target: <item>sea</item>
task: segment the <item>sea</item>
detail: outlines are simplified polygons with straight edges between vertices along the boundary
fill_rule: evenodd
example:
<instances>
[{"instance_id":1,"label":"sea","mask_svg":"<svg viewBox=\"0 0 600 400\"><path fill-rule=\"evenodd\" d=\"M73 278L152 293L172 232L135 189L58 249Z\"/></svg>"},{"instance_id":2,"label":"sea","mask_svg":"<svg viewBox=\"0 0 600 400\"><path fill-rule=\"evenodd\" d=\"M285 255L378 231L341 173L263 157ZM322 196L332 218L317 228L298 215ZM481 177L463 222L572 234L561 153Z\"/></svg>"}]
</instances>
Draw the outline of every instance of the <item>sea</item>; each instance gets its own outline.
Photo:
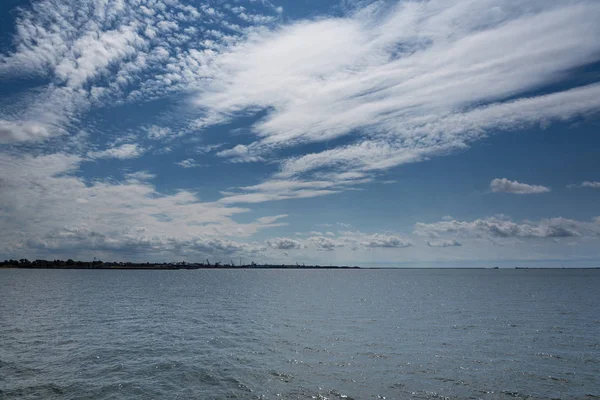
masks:
<instances>
[{"instance_id":1,"label":"sea","mask_svg":"<svg viewBox=\"0 0 600 400\"><path fill-rule=\"evenodd\" d=\"M30 270L0 270L0 399L591 399L600 398L600 269L520 269L278 270Z\"/></svg>"}]
</instances>

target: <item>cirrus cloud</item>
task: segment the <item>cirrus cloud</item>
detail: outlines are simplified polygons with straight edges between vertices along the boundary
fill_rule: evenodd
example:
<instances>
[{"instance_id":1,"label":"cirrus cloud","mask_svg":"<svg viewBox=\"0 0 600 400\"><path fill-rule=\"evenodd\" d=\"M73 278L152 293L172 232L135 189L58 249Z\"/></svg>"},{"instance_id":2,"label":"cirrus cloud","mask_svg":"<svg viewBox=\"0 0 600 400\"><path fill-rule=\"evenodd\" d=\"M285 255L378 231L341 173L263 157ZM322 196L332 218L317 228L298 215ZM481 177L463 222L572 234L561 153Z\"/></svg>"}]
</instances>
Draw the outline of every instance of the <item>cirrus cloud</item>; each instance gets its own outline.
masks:
<instances>
[{"instance_id":1,"label":"cirrus cloud","mask_svg":"<svg viewBox=\"0 0 600 400\"><path fill-rule=\"evenodd\" d=\"M219 152L221 156L237 161L258 161L281 149L346 137L350 143L320 151L289 157L283 160L278 178L291 178L325 169L353 172L380 171L464 148L493 131L521 129L529 125L565 120L596 113L600 106L600 85L594 84L541 94L531 94L535 89L552 83L565 71L599 60L600 45L596 38L600 31L596 22L600 15L600 6L593 1L569 2L537 2L520 7L511 1L433 1L426 2L406 1L391 5L378 3L348 16L297 22L254 33L214 61L221 71L214 83L198 90L196 105L206 113L230 119L262 111L267 113L252 126L256 141Z\"/></svg>"},{"instance_id":2,"label":"cirrus cloud","mask_svg":"<svg viewBox=\"0 0 600 400\"><path fill-rule=\"evenodd\" d=\"M101 151L88 152L88 157L95 159L115 158L118 159L128 159L140 157L146 150L145 148L141 147L137 144L122 144L124 145L117 146Z\"/></svg>"},{"instance_id":3,"label":"cirrus cloud","mask_svg":"<svg viewBox=\"0 0 600 400\"><path fill-rule=\"evenodd\" d=\"M201 167L202 165L198 163L192 158L188 158L181 161L174 163L184 168L192 168Z\"/></svg>"}]
</instances>

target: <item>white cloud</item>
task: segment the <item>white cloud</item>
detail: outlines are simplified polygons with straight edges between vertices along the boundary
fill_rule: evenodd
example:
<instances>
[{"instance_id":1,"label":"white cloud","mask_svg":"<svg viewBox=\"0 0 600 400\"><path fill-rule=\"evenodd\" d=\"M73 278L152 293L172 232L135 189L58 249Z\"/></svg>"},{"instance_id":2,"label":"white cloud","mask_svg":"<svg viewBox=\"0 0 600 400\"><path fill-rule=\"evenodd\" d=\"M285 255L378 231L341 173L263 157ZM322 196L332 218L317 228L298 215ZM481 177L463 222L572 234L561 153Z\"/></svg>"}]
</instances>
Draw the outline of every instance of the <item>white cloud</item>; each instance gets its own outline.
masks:
<instances>
[{"instance_id":1,"label":"white cloud","mask_svg":"<svg viewBox=\"0 0 600 400\"><path fill-rule=\"evenodd\" d=\"M125 144L113 147L102 151L88 152L88 157L95 159L113 158L122 159L128 159L140 157L144 153L146 149L142 148L137 144Z\"/></svg>"},{"instance_id":2,"label":"white cloud","mask_svg":"<svg viewBox=\"0 0 600 400\"><path fill-rule=\"evenodd\" d=\"M327 237L321 236L313 236L308 239L317 250L318 251L332 251L339 247L344 247L344 243Z\"/></svg>"},{"instance_id":3,"label":"white cloud","mask_svg":"<svg viewBox=\"0 0 600 400\"><path fill-rule=\"evenodd\" d=\"M196 238L191 241L193 250L205 253L210 253L220 255L226 255L244 253L254 254L265 251L265 247L256 243L247 244L249 243L242 243L220 238L209 237L207 238Z\"/></svg>"},{"instance_id":4,"label":"white cloud","mask_svg":"<svg viewBox=\"0 0 600 400\"><path fill-rule=\"evenodd\" d=\"M171 128L167 127L163 127L155 125L150 126L146 128L147 137L151 139L162 139L167 138L173 135L173 132Z\"/></svg>"},{"instance_id":5,"label":"white cloud","mask_svg":"<svg viewBox=\"0 0 600 400\"><path fill-rule=\"evenodd\" d=\"M230 149L221 151L217 153L217 156L222 157L230 157L232 162L252 162L261 161L265 160L262 157L250 154L248 147L240 144L235 146L235 147Z\"/></svg>"},{"instance_id":6,"label":"white cloud","mask_svg":"<svg viewBox=\"0 0 600 400\"><path fill-rule=\"evenodd\" d=\"M51 136L49 129L44 124L32 121L9 121L0 119L0 143L7 143L29 141L37 141L45 139Z\"/></svg>"},{"instance_id":7,"label":"white cloud","mask_svg":"<svg viewBox=\"0 0 600 400\"><path fill-rule=\"evenodd\" d=\"M518 99L518 96L555 82L565 71L597 60L600 49L599 34L600 5L596 2L538 1L518 5L512 1L433 1L424 2L407 1L391 6L379 3L346 17L303 21L269 30L257 31L215 60L220 72L212 85L200 89L195 102L203 110L230 118L262 110L267 114L253 125L256 142L223 151L219 155L247 160L266 159L279 149L314 142L322 142L348 135L352 143L315 153L296 156L285 161L278 177L286 178L330 168L344 172L378 171L467 147L472 142L493 131L520 129L528 125L555 120L560 121L596 112L600 107L600 85L591 85Z\"/></svg>"},{"instance_id":8,"label":"white cloud","mask_svg":"<svg viewBox=\"0 0 600 400\"><path fill-rule=\"evenodd\" d=\"M106 252L111 255L116 253L122 256L138 255L143 253L167 255L171 257L176 256L184 256L195 257L208 255L225 258L240 254L254 254L264 251L265 247L255 243L244 243L216 237L202 236L185 239L177 237L144 236L145 229L137 229L135 233L130 233L123 235L109 235L91 230L86 226L71 228L66 228L54 231L40 238L27 239L27 246L31 249L52 254L53 251L68 252L85 250L87 252Z\"/></svg>"},{"instance_id":9,"label":"white cloud","mask_svg":"<svg viewBox=\"0 0 600 400\"><path fill-rule=\"evenodd\" d=\"M89 259L90 254L109 254L113 251L144 259L155 259L160 256L170 259L179 255L200 256L204 253L233 252L251 252L262 247L253 243L237 242L228 237L247 238L262 229L286 225L281 220L285 215L267 216L245 223L236 223L232 216L249 211L244 208L227 206L212 202L203 202L193 193L183 190L170 194L161 193L147 181L153 175L140 171L128 174L125 181L87 181L76 175L84 158L60 153L42 156L17 156L0 153L0 168L3 172L0 187L0 246L0 254L22 254L28 257L58 255L79 256Z\"/></svg>"},{"instance_id":10,"label":"white cloud","mask_svg":"<svg viewBox=\"0 0 600 400\"><path fill-rule=\"evenodd\" d=\"M283 163L281 172L277 175L283 177L290 177L322 168L333 168L357 171L382 171L403 164L422 161L433 156L468 147L469 143L484 136L487 129L494 128L498 130L514 129L532 124L545 119L567 120L578 115L583 115L595 112L600 106L600 84L588 86L550 95L524 99L479 108L460 114L438 117L430 122L425 120L412 127L407 125L408 119L400 122L403 126L388 126L398 132L407 132L397 136L391 133L384 137L368 140L355 144L289 159ZM415 118L420 120L433 118L420 116Z\"/></svg>"},{"instance_id":11,"label":"white cloud","mask_svg":"<svg viewBox=\"0 0 600 400\"><path fill-rule=\"evenodd\" d=\"M301 249L303 246L299 241L289 238L281 238L278 237L267 240L266 242L268 246L274 249L283 250Z\"/></svg>"},{"instance_id":12,"label":"white cloud","mask_svg":"<svg viewBox=\"0 0 600 400\"><path fill-rule=\"evenodd\" d=\"M73 5L65 1L33 1L15 10L15 31L9 51L0 55L0 78L38 76L46 83L28 92L30 99L10 108L0 107L0 120L22 120L21 133L15 134L15 127L0 127L0 139L35 140L67 131L72 131L73 124L92 107L115 107L127 102L155 99L176 92L186 92L216 75L218 70L211 66L216 57L238 41L243 40L246 29L257 29L256 25L270 20L270 16L278 16L276 10L256 4L246 23L242 19L235 30L219 9L202 6L198 8L183 0L147 0L143 6L136 0L82 0L77 3L77 9L85 9L85 13L73 12ZM163 127L150 127L147 133L149 138L156 139L174 136ZM197 25L199 21L212 25L211 29L198 29L189 24ZM214 119L204 117L198 119L216 123ZM42 132L41 125L46 126L47 133Z\"/></svg>"},{"instance_id":13,"label":"white cloud","mask_svg":"<svg viewBox=\"0 0 600 400\"><path fill-rule=\"evenodd\" d=\"M597 220L590 222L584 222L560 217L540 220L539 222L525 221L517 223L503 217L489 217L472 221L447 220L434 223L416 223L414 234L434 238L449 234L463 237L486 238L556 238L589 236L596 237L600 234L600 225Z\"/></svg>"},{"instance_id":14,"label":"white cloud","mask_svg":"<svg viewBox=\"0 0 600 400\"><path fill-rule=\"evenodd\" d=\"M506 178L495 178L490 183L490 190L495 193L502 193L525 194L536 194L550 192L551 188L539 185L531 185L522 183L515 181L511 181Z\"/></svg>"},{"instance_id":15,"label":"white cloud","mask_svg":"<svg viewBox=\"0 0 600 400\"><path fill-rule=\"evenodd\" d=\"M196 146L195 151L201 154L205 154L213 152L213 151L223 147L226 143L217 143L219 144L204 145Z\"/></svg>"},{"instance_id":16,"label":"white cloud","mask_svg":"<svg viewBox=\"0 0 600 400\"><path fill-rule=\"evenodd\" d=\"M600 188L600 182L594 182L586 181L581 184L582 187L593 188Z\"/></svg>"},{"instance_id":17,"label":"white cloud","mask_svg":"<svg viewBox=\"0 0 600 400\"><path fill-rule=\"evenodd\" d=\"M600 189L600 182L596 181L585 181L579 184L573 184L567 186L571 188L577 187L588 188Z\"/></svg>"},{"instance_id":18,"label":"white cloud","mask_svg":"<svg viewBox=\"0 0 600 400\"><path fill-rule=\"evenodd\" d=\"M452 247L459 247L463 245L458 241L456 240L431 240L427 242L427 243L429 247L439 247L443 248Z\"/></svg>"},{"instance_id":19,"label":"white cloud","mask_svg":"<svg viewBox=\"0 0 600 400\"><path fill-rule=\"evenodd\" d=\"M283 200L297 198L307 198L328 195L336 192L334 183L326 181L318 181L310 182L290 180L275 180L271 181L267 181L257 185L243 187L237 192L223 192L225 196L219 201L225 204L246 203L258 203L276 200Z\"/></svg>"},{"instance_id":20,"label":"white cloud","mask_svg":"<svg viewBox=\"0 0 600 400\"><path fill-rule=\"evenodd\" d=\"M202 165L197 163L194 159L190 158L177 162L176 163L176 164L184 168L190 168L201 167Z\"/></svg>"},{"instance_id":21,"label":"white cloud","mask_svg":"<svg viewBox=\"0 0 600 400\"><path fill-rule=\"evenodd\" d=\"M348 136L352 143L315 153L296 156L283 163L280 177L291 177L326 168L340 169L340 173L361 173L381 170L463 148L492 130L520 129L525 125L572 118L599 110L600 85L593 85L517 100L507 100L557 81L566 71L597 60L600 6L592 0L515 3L511 0L443 0L377 3L342 17L330 17L273 25L269 29L253 27L253 23L267 23L279 17L280 8L264 3L260 11L228 6L195 7L178 0L146 7L119 0L94 1L82 0L81 8L90 10L86 18L69 11L69 6L56 2L34 2L29 10L18 14L14 51L1 57L0 74L35 73L46 76L55 84L67 83L68 87L59 89L65 105L51 111L72 118L90 106L152 99L179 91L197 91L196 102L202 114L193 125L198 129L262 111L267 113L251 127L257 139L249 145L238 144L217 154L237 162L270 161L277 149ZM188 22L202 19L219 29L191 29ZM232 14L245 15L250 24L234 24L225 17ZM152 138L168 137L171 133L153 127L147 134Z\"/></svg>"},{"instance_id":22,"label":"white cloud","mask_svg":"<svg viewBox=\"0 0 600 400\"><path fill-rule=\"evenodd\" d=\"M379 233L369 234L358 231L343 231L336 235L331 232L324 233L312 231L307 234L311 236L305 241L309 244L311 244L319 251L332 251L338 248L348 247L352 250L358 250L359 248L368 249L382 248L393 249L400 249L413 246L413 243L408 239L400 235L393 233Z\"/></svg>"},{"instance_id":23,"label":"white cloud","mask_svg":"<svg viewBox=\"0 0 600 400\"><path fill-rule=\"evenodd\" d=\"M71 87L79 87L98 74L104 71L111 64L134 55L139 47L144 46L144 39L138 35L134 25L123 26L118 29L106 31L87 32L72 43L69 51L72 52L72 57L64 57L55 67L56 77Z\"/></svg>"},{"instance_id":24,"label":"white cloud","mask_svg":"<svg viewBox=\"0 0 600 400\"><path fill-rule=\"evenodd\" d=\"M127 173L126 172L125 177L128 179L141 181L145 181L150 180L156 178L156 175L148 172L149 171L135 171L137 172Z\"/></svg>"},{"instance_id":25,"label":"white cloud","mask_svg":"<svg viewBox=\"0 0 600 400\"><path fill-rule=\"evenodd\" d=\"M271 224L283 218L289 217L288 216L288 214L278 214L280 215L267 216L258 218L257 221L266 224Z\"/></svg>"},{"instance_id":26,"label":"white cloud","mask_svg":"<svg viewBox=\"0 0 600 400\"><path fill-rule=\"evenodd\" d=\"M256 185L242 187L233 192L222 192L225 196L219 201L226 204L243 203L259 203L269 201L294 199L299 198L309 198L323 196L337 193L342 190L346 190L358 184L369 182L370 178L356 179L345 180L341 179L327 180L316 180L308 181L292 179L278 179L268 180Z\"/></svg>"},{"instance_id":27,"label":"white cloud","mask_svg":"<svg viewBox=\"0 0 600 400\"><path fill-rule=\"evenodd\" d=\"M489 134L592 115L600 110L600 83L563 90L559 83L568 72L600 60L600 4L593 0L532 0L526 3L509 0L448 0L377 2L344 16L287 22L278 15L283 11L267 2L251 2L243 10L224 3L194 6L182 1L80 0L77 13L67 1L33 1L17 12L11 49L0 56L0 79L17 77L44 84L0 100L0 142L18 150L47 156L0 154L3 175L0 186L0 249L6 252L86 250L139 251L144 254L207 254L260 251L264 246L229 237L247 238L260 229L284 225L279 215L239 224L233 217L248 210L236 205L331 195L374 181L379 171L465 148ZM166 195L149 183L154 176L145 170L126 174L121 182L80 178L81 156L52 154L52 149L75 150L92 158L132 158L144 155L143 139L169 140L170 147L154 148L153 156L178 148L177 138L242 117L255 121L244 132L244 145L232 131L227 144L197 146L198 153L219 152L215 155L234 162L280 162L280 171L260 183L231 189L217 202L202 202L198 194L185 189ZM450 218L435 224L417 224L416 231L430 238L429 246L452 244L455 239L441 236L456 235L471 238L528 238L591 237L597 234L597 222L582 222L560 218L516 223L499 217L460 222ZM153 103L142 126L125 127L126 133L100 151L84 143L87 137L99 138L103 127L87 121L87 112L137 102L141 105L176 94L177 112ZM333 257L351 248L373 253L395 253L369 249L407 247L412 242L398 233L327 232L297 242ZM548 188L505 181L504 186L521 192ZM194 106L190 110L182 95L192 93ZM184 167L198 166L192 158L178 164ZM418 251L419 243L397 253ZM597 182L583 182L582 187L597 187ZM322 143L307 152L307 143Z\"/></svg>"},{"instance_id":28,"label":"white cloud","mask_svg":"<svg viewBox=\"0 0 600 400\"><path fill-rule=\"evenodd\" d=\"M370 248L403 248L412 246L412 243L408 240L407 240L395 235L377 234L366 237L361 243L362 246Z\"/></svg>"},{"instance_id":29,"label":"white cloud","mask_svg":"<svg viewBox=\"0 0 600 400\"><path fill-rule=\"evenodd\" d=\"M338 192L330 190L299 190L288 193L259 193L261 192L242 194L236 194L228 195L219 200L222 204L245 204L260 203L269 201L294 199L303 198L309 198L328 195Z\"/></svg>"}]
</instances>

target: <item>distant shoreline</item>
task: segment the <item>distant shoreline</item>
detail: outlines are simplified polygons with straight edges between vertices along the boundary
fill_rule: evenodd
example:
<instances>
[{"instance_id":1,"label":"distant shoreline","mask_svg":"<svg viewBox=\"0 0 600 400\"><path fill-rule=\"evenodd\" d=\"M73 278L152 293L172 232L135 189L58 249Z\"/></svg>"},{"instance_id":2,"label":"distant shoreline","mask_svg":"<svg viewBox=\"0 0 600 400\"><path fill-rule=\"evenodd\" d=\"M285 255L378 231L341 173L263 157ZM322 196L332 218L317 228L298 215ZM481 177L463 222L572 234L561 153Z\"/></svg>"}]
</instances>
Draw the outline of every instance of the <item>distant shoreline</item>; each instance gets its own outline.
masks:
<instances>
[{"instance_id":1,"label":"distant shoreline","mask_svg":"<svg viewBox=\"0 0 600 400\"><path fill-rule=\"evenodd\" d=\"M600 269L600 267L503 267L499 268L481 267L369 267L347 266L325 266L313 265L309 266L285 265L273 265L269 264L263 265L242 265L238 266L226 265L212 266L203 265L151 264L143 264L127 265L122 265L118 264L88 265L36 265L0 264L0 269L61 270L201 270L245 270L268 269L291 270L567 270L595 270Z\"/></svg>"},{"instance_id":2,"label":"distant shoreline","mask_svg":"<svg viewBox=\"0 0 600 400\"><path fill-rule=\"evenodd\" d=\"M162 262L158 263L144 262L124 262L112 261L104 262L99 260L89 261L76 261L72 259L62 260L58 259L52 260L45 260L39 259L32 261L25 259L9 259L0 262L0 269L78 269L111 270L183 270L206 269L214 270L219 269L242 269L246 270L255 269L287 269L318 270L316 269L337 270L360 269L365 270L411 270L415 269L444 270L456 269L461 270L496 270L500 269L505 270L570 269L600 269L600 267L566 267L562 265L558 267L532 267L515 265L502 267L496 266L477 266L473 267L465 266L461 267L427 266L370 266L364 267L344 265L337 266L333 265L321 265L317 264L307 265L299 263L291 264L260 264L253 262L249 264L235 264L233 260L229 263L216 262L211 264L207 258L206 262Z\"/></svg>"},{"instance_id":3,"label":"distant shoreline","mask_svg":"<svg viewBox=\"0 0 600 400\"><path fill-rule=\"evenodd\" d=\"M263 266L247 267L243 266L211 267L152 267L154 266L146 267L32 267L10 266L0 266L0 269L26 269L37 270L41 269L56 270L201 270L252 270L261 269L310 270L341 270L374 269L420 269L418 268L398 268L390 267L380 268L342 267L336 266L302 267L290 266L292 267L282 266Z\"/></svg>"},{"instance_id":4,"label":"distant shoreline","mask_svg":"<svg viewBox=\"0 0 600 400\"><path fill-rule=\"evenodd\" d=\"M68 260L66 261L58 260L52 261L38 260L31 262L26 260L14 262L15 260L0 262L0 269L83 269L106 270L171 270L220 269L362 269L357 266L337 266L303 265L269 264L251 264L243 265L222 264L218 263L214 264L190 263L132 263L114 262L106 263L99 261L89 262Z\"/></svg>"}]
</instances>

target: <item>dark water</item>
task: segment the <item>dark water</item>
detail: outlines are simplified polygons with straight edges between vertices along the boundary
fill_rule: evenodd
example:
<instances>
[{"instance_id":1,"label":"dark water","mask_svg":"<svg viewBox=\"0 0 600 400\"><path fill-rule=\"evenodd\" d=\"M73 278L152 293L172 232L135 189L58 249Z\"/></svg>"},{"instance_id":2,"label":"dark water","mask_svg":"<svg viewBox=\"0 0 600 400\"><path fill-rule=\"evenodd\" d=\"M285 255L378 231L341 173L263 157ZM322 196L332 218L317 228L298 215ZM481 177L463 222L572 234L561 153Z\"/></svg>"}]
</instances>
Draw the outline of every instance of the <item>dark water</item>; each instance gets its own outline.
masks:
<instances>
[{"instance_id":1,"label":"dark water","mask_svg":"<svg viewBox=\"0 0 600 400\"><path fill-rule=\"evenodd\" d=\"M231 399L382 399L591 399L600 396L600 270L360 270L332 271L280 270L114 271L0 270L0 398L93 399Z\"/></svg>"}]
</instances>

